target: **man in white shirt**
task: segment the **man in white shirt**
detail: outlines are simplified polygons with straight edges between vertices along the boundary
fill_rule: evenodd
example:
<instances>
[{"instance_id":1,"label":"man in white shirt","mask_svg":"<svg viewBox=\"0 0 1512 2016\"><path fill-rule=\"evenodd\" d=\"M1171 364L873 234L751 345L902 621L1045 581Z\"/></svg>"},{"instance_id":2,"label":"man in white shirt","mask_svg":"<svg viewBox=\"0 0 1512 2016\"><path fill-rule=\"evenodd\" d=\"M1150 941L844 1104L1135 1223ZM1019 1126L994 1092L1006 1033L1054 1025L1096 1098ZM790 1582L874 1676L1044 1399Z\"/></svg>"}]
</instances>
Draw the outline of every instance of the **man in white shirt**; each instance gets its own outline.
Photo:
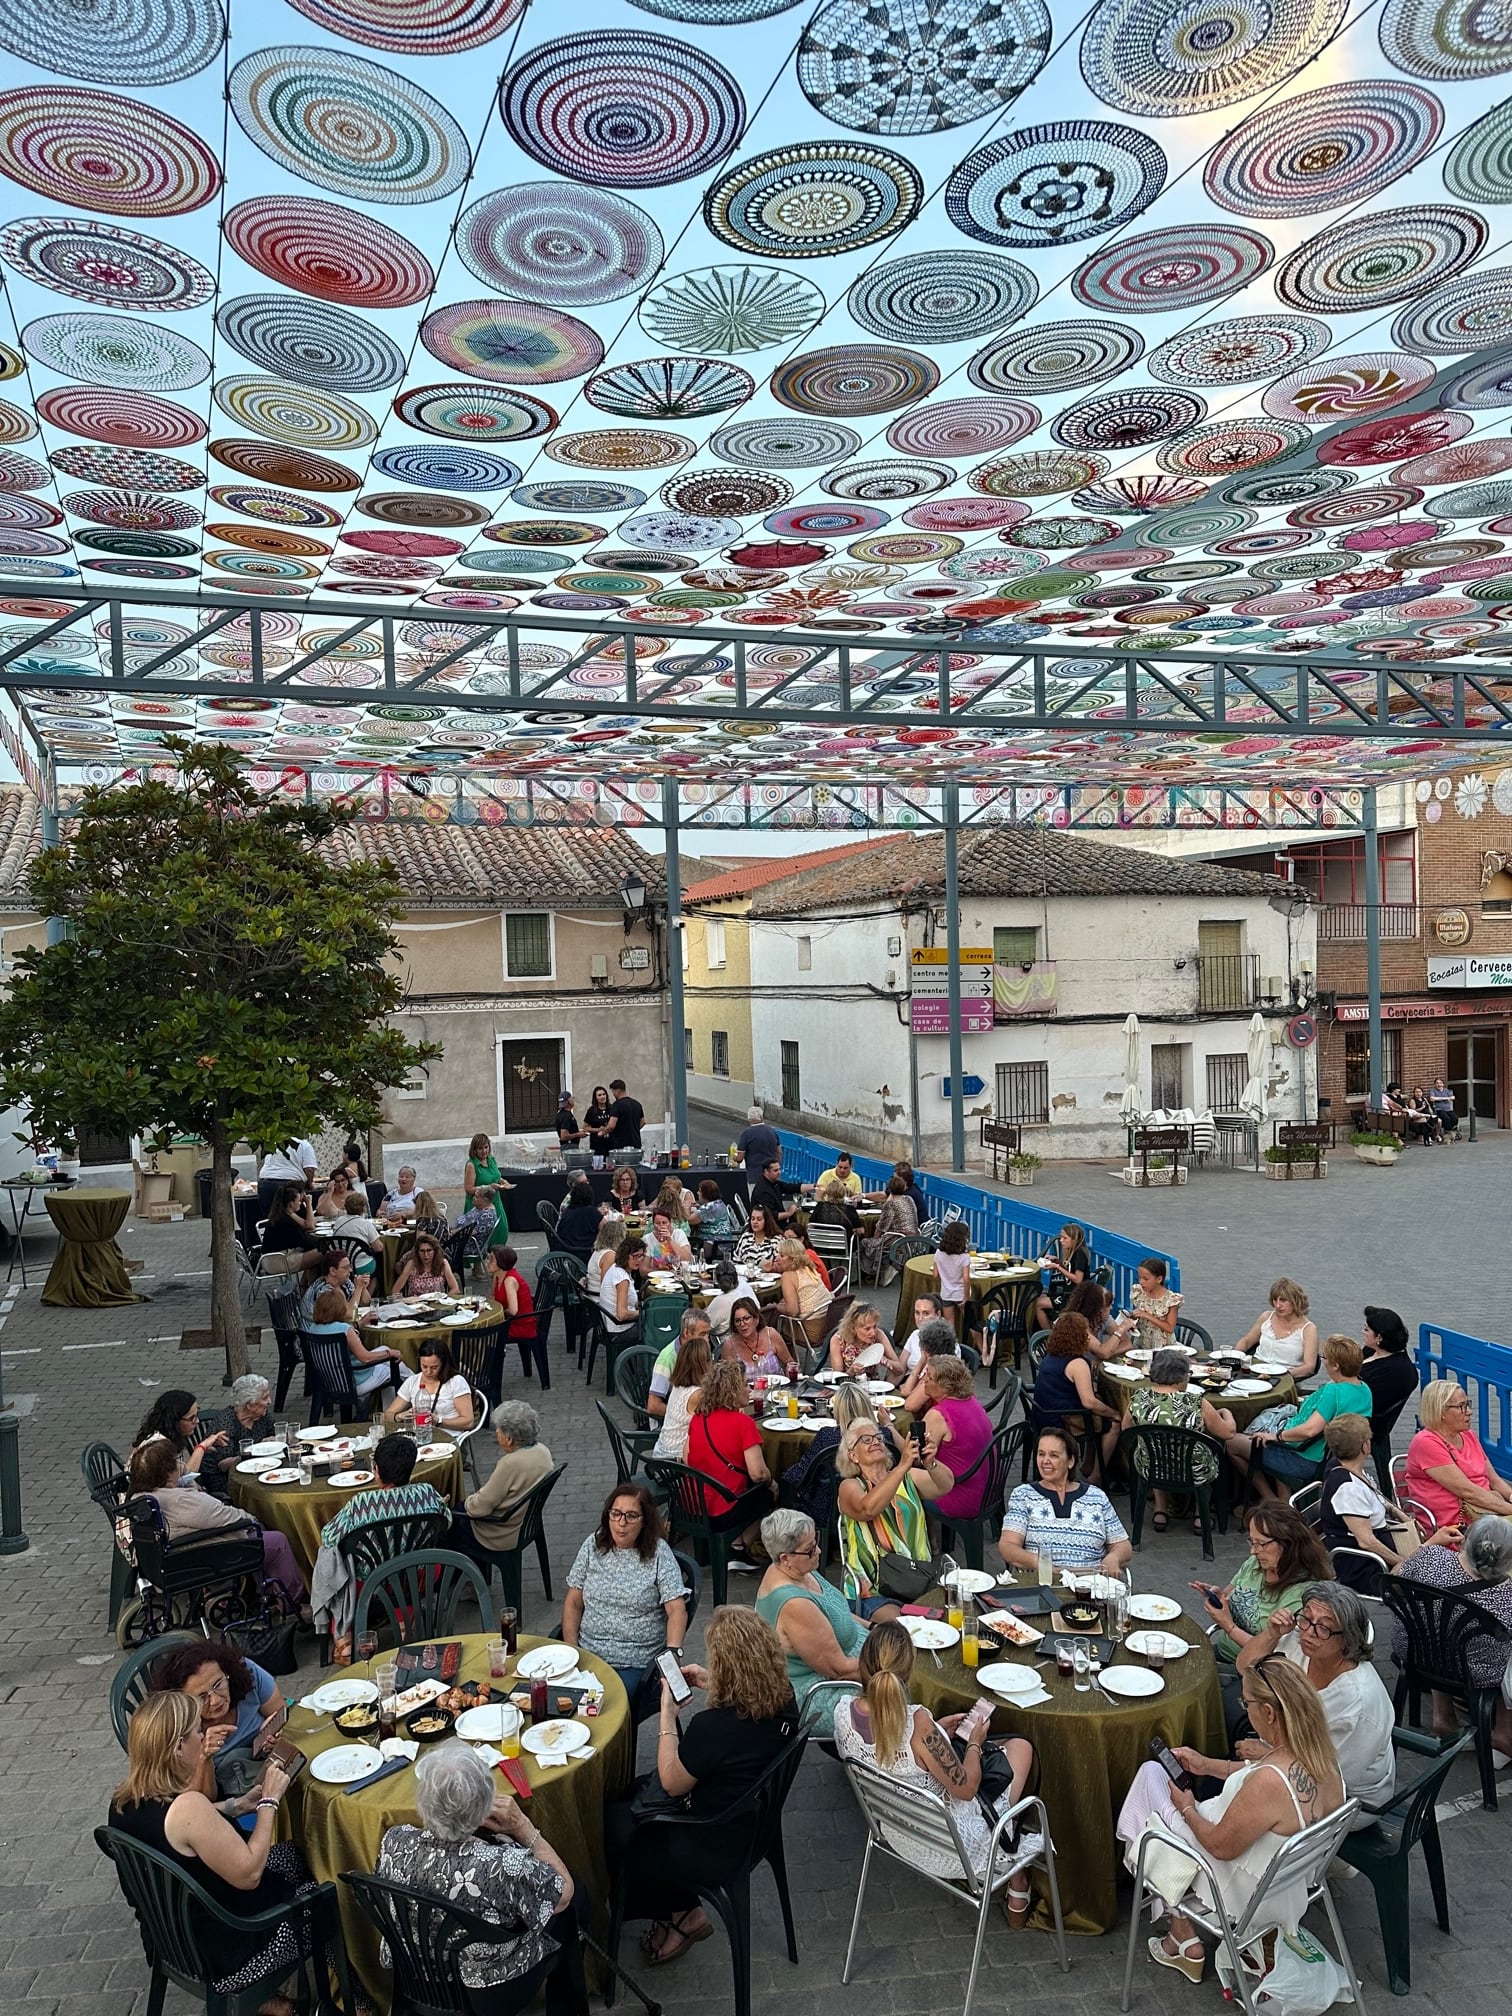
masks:
<instances>
[{"instance_id":1,"label":"man in white shirt","mask_svg":"<svg viewBox=\"0 0 1512 2016\"><path fill-rule=\"evenodd\" d=\"M863 1183L854 1170L852 1157L848 1153L842 1152L837 1155L836 1164L831 1168L821 1172L817 1180L816 1193L822 1196L826 1182L834 1180L841 1184L848 1198L853 1201L857 1200L863 1195Z\"/></svg>"},{"instance_id":2,"label":"man in white shirt","mask_svg":"<svg viewBox=\"0 0 1512 2016\"><path fill-rule=\"evenodd\" d=\"M265 1156L258 1172L259 1216L266 1217L279 1190L291 1183L308 1189L312 1187L317 1168L316 1154L310 1140L292 1138Z\"/></svg>"},{"instance_id":3,"label":"man in white shirt","mask_svg":"<svg viewBox=\"0 0 1512 2016\"><path fill-rule=\"evenodd\" d=\"M381 1215L386 1222L404 1222L414 1217L416 1209L416 1170L410 1166L404 1166L398 1172L397 1187L388 1191L385 1196L381 1208Z\"/></svg>"}]
</instances>

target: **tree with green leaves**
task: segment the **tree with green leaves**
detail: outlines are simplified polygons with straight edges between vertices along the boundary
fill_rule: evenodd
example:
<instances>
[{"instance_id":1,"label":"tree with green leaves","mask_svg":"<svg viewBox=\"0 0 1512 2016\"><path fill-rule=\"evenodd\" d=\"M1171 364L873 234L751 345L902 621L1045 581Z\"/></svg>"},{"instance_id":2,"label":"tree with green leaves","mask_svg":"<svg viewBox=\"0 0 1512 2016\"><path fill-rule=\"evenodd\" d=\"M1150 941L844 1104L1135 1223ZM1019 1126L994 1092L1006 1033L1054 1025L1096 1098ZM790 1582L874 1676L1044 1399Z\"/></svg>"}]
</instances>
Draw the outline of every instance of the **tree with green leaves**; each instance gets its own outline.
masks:
<instances>
[{"instance_id":1,"label":"tree with green leaves","mask_svg":"<svg viewBox=\"0 0 1512 2016\"><path fill-rule=\"evenodd\" d=\"M388 1020L403 1004L391 926L403 907L398 879L388 862L331 863L318 848L353 813L267 797L252 786L229 749L164 738L177 778L86 792L61 844L42 853L29 874L37 911L63 922L62 942L18 953L9 996L0 1002L0 1105L28 1106L37 1139L55 1140L83 1129L160 1139L182 1132L205 1139L212 1153L212 1324L232 1377L248 1369L234 1246L233 1149L242 1140L261 1152L331 1124L359 1131L379 1121L384 1092L441 1053L437 1044L412 1044Z\"/></svg>"}]
</instances>

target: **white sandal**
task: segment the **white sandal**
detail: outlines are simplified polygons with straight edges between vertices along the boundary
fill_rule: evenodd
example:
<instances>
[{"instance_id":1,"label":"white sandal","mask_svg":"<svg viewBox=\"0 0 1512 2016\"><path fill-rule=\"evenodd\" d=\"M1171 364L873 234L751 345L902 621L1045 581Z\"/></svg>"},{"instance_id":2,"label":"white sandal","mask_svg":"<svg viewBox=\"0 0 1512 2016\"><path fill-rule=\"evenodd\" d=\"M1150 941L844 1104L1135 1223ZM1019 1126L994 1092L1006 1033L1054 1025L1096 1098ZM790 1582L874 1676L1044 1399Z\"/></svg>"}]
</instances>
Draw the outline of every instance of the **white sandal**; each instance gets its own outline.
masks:
<instances>
[{"instance_id":1,"label":"white sandal","mask_svg":"<svg viewBox=\"0 0 1512 2016\"><path fill-rule=\"evenodd\" d=\"M1197 1983L1201 1981L1205 1969L1206 1951L1200 1939L1177 1942L1175 1953L1166 1949L1165 1938L1171 1935L1150 1937L1147 1943L1147 1950L1155 1963L1183 1974L1190 1982ZM1195 1960L1187 1956L1194 1948L1196 1955Z\"/></svg>"}]
</instances>

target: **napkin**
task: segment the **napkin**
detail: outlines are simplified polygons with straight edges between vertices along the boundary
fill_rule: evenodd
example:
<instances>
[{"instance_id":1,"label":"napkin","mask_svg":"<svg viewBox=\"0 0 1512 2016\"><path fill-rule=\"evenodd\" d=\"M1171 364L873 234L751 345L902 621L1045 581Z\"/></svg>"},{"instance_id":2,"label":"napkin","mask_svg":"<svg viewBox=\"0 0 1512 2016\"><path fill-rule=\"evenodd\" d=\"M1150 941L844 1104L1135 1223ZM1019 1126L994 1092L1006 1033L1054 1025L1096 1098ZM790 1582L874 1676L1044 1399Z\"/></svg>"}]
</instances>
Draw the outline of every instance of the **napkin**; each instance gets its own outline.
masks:
<instances>
[{"instance_id":1,"label":"napkin","mask_svg":"<svg viewBox=\"0 0 1512 2016\"><path fill-rule=\"evenodd\" d=\"M343 1789L345 1797L367 1789L383 1779L409 1767L411 1761L408 1756L392 1757L377 1772Z\"/></svg>"},{"instance_id":2,"label":"napkin","mask_svg":"<svg viewBox=\"0 0 1512 2016\"><path fill-rule=\"evenodd\" d=\"M390 1760L401 1759L412 1763L418 1755L419 1746L418 1741L411 1739L401 1739L396 1737L383 1740L379 1745L380 1753Z\"/></svg>"}]
</instances>

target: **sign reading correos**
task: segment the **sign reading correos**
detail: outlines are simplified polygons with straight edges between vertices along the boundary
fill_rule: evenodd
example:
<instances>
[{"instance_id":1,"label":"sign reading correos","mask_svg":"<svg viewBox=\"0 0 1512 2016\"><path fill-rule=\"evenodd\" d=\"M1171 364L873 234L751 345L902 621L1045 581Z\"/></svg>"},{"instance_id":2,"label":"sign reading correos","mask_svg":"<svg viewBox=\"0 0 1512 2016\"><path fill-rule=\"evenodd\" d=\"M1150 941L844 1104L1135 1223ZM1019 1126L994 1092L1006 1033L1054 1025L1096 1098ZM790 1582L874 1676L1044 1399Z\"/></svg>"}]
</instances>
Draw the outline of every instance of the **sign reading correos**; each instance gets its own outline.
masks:
<instances>
[{"instance_id":1,"label":"sign reading correos","mask_svg":"<svg viewBox=\"0 0 1512 2016\"><path fill-rule=\"evenodd\" d=\"M1458 954L1451 956L1430 955L1427 960L1427 975L1429 988L1441 989L1512 988L1512 955L1485 956Z\"/></svg>"},{"instance_id":2,"label":"sign reading correos","mask_svg":"<svg viewBox=\"0 0 1512 2016\"><path fill-rule=\"evenodd\" d=\"M911 978L910 1023L915 1034L949 1035L949 963L947 947L914 948L910 954ZM960 948L961 1029L963 1033L990 1033L993 1027L993 954L991 946Z\"/></svg>"}]
</instances>

